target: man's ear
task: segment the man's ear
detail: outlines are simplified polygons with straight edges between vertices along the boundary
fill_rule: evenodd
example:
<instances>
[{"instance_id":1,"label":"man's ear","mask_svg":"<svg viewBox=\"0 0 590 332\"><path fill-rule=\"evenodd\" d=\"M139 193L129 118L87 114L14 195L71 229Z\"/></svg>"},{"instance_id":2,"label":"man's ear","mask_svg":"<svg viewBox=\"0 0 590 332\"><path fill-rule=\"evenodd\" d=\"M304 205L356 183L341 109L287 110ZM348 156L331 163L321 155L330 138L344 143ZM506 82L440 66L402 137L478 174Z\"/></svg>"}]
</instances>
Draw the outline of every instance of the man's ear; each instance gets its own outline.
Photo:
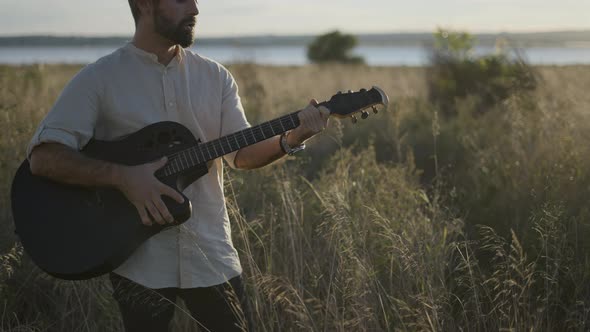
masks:
<instances>
[{"instance_id":1,"label":"man's ear","mask_svg":"<svg viewBox=\"0 0 590 332\"><path fill-rule=\"evenodd\" d=\"M140 12L140 16L143 17L150 17L152 14L154 10L154 1L152 0L135 0L135 1Z\"/></svg>"}]
</instances>

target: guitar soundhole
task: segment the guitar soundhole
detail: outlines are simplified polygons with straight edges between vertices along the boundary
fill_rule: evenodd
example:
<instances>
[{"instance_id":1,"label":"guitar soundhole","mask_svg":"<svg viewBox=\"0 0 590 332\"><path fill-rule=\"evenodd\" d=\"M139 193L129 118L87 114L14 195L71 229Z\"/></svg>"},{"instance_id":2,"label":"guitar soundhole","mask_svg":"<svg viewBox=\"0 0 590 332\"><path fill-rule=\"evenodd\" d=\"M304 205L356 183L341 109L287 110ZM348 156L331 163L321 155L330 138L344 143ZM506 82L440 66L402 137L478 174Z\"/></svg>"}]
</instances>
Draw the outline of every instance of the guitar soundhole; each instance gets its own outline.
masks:
<instances>
[{"instance_id":1,"label":"guitar soundhole","mask_svg":"<svg viewBox=\"0 0 590 332\"><path fill-rule=\"evenodd\" d=\"M155 138L158 145L167 147L168 148L173 148L177 146L183 145L185 142L185 138L177 134L176 130L173 130L169 132L159 132ZM146 145L147 149L153 147L154 142L150 140ZM153 145L147 145L151 143Z\"/></svg>"}]
</instances>

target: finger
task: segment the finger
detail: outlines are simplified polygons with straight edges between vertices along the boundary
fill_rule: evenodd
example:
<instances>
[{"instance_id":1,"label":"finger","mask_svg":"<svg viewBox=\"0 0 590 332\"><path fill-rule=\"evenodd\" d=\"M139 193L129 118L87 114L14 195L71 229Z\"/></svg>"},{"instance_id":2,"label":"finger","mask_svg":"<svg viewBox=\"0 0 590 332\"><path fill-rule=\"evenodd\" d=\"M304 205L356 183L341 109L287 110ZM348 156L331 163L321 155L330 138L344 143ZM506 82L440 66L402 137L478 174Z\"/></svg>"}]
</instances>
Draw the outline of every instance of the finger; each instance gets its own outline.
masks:
<instances>
[{"instance_id":1,"label":"finger","mask_svg":"<svg viewBox=\"0 0 590 332\"><path fill-rule=\"evenodd\" d=\"M304 109L301 113L300 111L298 115L300 122L300 126L304 127L304 129L307 125L309 121L309 111L308 109Z\"/></svg>"},{"instance_id":2,"label":"finger","mask_svg":"<svg viewBox=\"0 0 590 332\"><path fill-rule=\"evenodd\" d=\"M167 157L165 156L161 158L160 159L153 162L152 163L153 168L154 166L154 171L155 171L165 166L168 161Z\"/></svg>"},{"instance_id":3,"label":"finger","mask_svg":"<svg viewBox=\"0 0 590 332\"><path fill-rule=\"evenodd\" d=\"M316 133L320 131L323 127L323 123L324 121L319 110L315 110L317 111L312 114L312 118L310 122L312 128Z\"/></svg>"},{"instance_id":4,"label":"finger","mask_svg":"<svg viewBox=\"0 0 590 332\"><path fill-rule=\"evenodd\" d=\"M167 207L162 200L161 197L154 197L153 202L158 211L165 221L169 222L170 223L174 221L174 219L170 213Z\"/></svg>"},{"instance_id":5,"label":"finger","mask_svg":"<svg viewBox=\"0 0 590 332\"><path fill-rule=\"evenodd\" d=\"M184 197L179 193L175 190L168 186L164 184L163 183L160 187L160 194L162 194L170 197L179 203L184 203Z\"/></svg>"},{"instance_id":6,"label":"finger","mask_svg":"<svg viewBox=\"0 0 590 332\"><path fill-rule=\"evenodd\" d=\"M311 99L309 103L314 106L318 105L318 101L315 99Z\"/></svg>"},{"instance_id":7,"label":"finger","mask_svg":"<svg viewBox=\"0 0 590 332\"><path fill-rule=\"evenodd\" d=\"M322 117L322 118L327 119L330 115L330 110L324 106L319 106L321 107L318 107L320 113Z\"/></svg>"},{"instance_id":8,"label":"finger","mask_svg":"<svg viewBox=\"0 0 590 332\"><path fill-rule=\"evenodd\" d=\"M318 133L322 131L323 131L324 127L323 123L323 119L320 118L314 122L315 128L315 132Z\"/></svg>"},{"instance_id":9,"label":"finger","mask_svg":"<svg viewBox=\"0 0 590 332\"><path fill-rule=\"evenodd\" d=\"M163 224L165 223L160 213L152 201L147 201L145 205L151 216L153 220L157 222L159 224Z\"/></svg>"},{"instance_id":10,"label":"finger","mask_svg":"<svg viewBox=\"0 0 590 332\"><path fill-rule=\"evenodd\" d=\"M329 120L331 112L325 107L321 107L319 108L320 112L320 115L322 119L322 124L324 130L327 127Z\"/></svg>"},{"instance_id":11,"label":"finger","mask_svg":"<svg viewBox=\"0 0 590 332\"><path fill-rule=\"evenodd\" d=\"M151 226L152 224L152 223L148 215L147 214L145 209L144 206L136 204L134 204L140 216L142 223L147 226Z\"/></svg>"},{"instance_id":12,"label":"finger","mask_svg":"<svg viewBox=\"0 0 590 332\"><path fill-rule=\"evenodd\" d=\"M308 114L307 119L306 125L309 130L313 130L315 127L315 122L316 120L314 115L310 114Z\"/></svg>"}]
</instances>

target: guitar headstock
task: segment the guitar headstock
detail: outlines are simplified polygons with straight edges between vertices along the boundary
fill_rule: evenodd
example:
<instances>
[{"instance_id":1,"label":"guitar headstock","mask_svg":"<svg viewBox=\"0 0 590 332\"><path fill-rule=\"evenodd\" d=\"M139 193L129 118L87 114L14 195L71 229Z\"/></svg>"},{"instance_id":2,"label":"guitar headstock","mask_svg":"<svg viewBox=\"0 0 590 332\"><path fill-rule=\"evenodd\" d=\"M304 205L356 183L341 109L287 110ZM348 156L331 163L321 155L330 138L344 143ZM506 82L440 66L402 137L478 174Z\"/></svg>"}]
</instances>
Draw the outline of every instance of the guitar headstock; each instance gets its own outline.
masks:
<instances>
[{"instance_id":1,"label":"guitar headstock","mask_svg":"<svg viewBox=\"0 0 590 332\"><path fill-rule=\"evenodd\" d=\"M330 100L322 103L320 105L327 107L334 116L342 118L347 117L352 117L354 122L356 122L355 114L360 112L363 119L367 118L369 114L365 109L372 108L374 113L378 113L377 105L382 105L384 109L387 109L389 100L387 95L381 88L374 86L370 90L362 89L357 92L349 91L344 93L340 92L333 96L332 96Z\"/></svg>"}]
</instances>

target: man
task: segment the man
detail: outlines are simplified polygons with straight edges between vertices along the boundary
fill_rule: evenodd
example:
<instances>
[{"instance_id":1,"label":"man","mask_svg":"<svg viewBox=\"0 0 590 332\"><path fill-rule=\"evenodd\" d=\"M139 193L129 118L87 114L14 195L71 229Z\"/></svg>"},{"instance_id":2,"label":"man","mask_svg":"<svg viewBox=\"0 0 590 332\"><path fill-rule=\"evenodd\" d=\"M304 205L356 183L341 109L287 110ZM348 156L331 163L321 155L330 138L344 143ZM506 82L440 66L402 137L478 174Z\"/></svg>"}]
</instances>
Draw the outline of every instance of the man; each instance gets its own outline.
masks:
<instances>
[{"instance_id":1,"label":"man","mask_svg":"<svg viewBox=\"0 0 590 332\"><path fill-rule=\"evenodd\" d=\"M165 194L182 203L182 196L156 179L153 172L167 164L165 159L137 166L125 166L88 158L78 152L90 139L113 140L134 132L152 123L165 120L180 122L192 131L195 136L205 142L248 127L234 79L222 65L184 49L192 44L198 10L196 0L128 0L137 26L132 42L81 70L66 87L33 137L28 151L33 174L49 177L61 182L90 186L110 186L119 189L135 206L146 228L154 222L161 224L174 221L160 197ZM219 331L240 330L248 325L239 259L231 241L230 227L223 194L223 163L218 159L213 162L208 174L193 183L184 192L193 204L195 214L181 226L168 229L149 239L123 264L111 274L114 292L127 331L166 331L173 315L175 298L182 297L194 319L204 330ZM287 134L286 141L277 136L223 156L230 166L243 169L262 167L284 156L286 152L324 129L330 112L324 108L318 109L314 100L299 114L301 125Z\"/></svg>"}]
</instances>

